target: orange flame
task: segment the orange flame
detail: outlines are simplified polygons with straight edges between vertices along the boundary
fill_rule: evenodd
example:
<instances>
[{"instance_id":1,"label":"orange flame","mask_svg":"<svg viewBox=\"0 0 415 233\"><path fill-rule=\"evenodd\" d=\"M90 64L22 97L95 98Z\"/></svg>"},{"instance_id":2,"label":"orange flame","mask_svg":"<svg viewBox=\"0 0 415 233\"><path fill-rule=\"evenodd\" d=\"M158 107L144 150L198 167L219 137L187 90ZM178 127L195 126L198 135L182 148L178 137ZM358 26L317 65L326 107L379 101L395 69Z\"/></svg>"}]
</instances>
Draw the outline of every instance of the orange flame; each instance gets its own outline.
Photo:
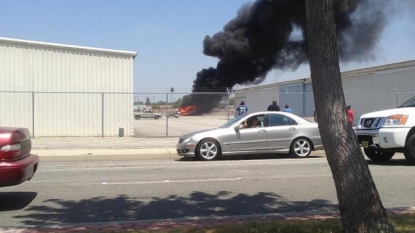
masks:
<instances>
[{"instance_id":1,"label":"orange flame","mask_svg":"<svg viewBox=\"0 0 415 233\"><path fill-rule=\"evenodd\" d=\"M180 115L185 116L190 115L195 112L196 108L196 106L194 105L187 105L189 106L180 107L178 110L180 114Z\"/></svg>"}]
</instances>

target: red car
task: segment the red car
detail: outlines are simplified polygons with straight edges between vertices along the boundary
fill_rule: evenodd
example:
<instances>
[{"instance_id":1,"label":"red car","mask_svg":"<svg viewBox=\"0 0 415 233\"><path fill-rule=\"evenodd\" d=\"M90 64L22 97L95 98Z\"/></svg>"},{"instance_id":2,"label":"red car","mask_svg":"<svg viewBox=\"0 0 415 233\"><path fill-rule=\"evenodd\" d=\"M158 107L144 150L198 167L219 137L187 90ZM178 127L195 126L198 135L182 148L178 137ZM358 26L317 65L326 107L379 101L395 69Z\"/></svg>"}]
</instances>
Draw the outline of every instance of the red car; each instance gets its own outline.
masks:
<instances>
[{"instance_id":1,"label":"red car","mask_svg":"<svg viewBox=\"0 0 415 233\"><path fill-rule=\"evenodd\" d=\"M39 160L38 156L30 153L31 149L31 142L29 130L25 128L0 127L0 187L17 185L31 179L38 168Z\"/></svg>"}]
</instances>

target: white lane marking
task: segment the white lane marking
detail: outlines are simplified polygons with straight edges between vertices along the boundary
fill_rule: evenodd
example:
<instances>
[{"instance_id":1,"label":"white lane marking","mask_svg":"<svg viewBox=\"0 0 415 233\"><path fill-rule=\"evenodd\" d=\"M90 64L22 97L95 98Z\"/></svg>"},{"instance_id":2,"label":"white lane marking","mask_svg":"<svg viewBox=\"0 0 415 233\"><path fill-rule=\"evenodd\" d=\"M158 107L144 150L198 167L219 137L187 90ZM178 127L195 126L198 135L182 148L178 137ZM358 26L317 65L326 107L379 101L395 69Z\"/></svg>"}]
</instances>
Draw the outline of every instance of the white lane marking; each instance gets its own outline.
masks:
<instances>
[{"instance_id":1,"label":"white lane marking","mask_svg":"<svg viewBox=\"0 0 415 233\"><path fill-rule=\"evenodd\" d=\"M48 171L65 171L88 170L97 170L120 169L145 169L168 168L181 168L208 167L241 166L264 165L277 166L289 164L308 164L323 163L327 163L327 160L322 161L314 160L310 160L300 159L303 161L298 160L283 159L285 160L275 160L274 162L252 161L233 162L227 163L226 162L222 163L209 162L204 164L194 164L170 165L155 165L151 164L145 165L134 166L134 163L125 166L119 165L110 165L104 164L98 165L101 167L80 167L64 168L69 165L55 165L52 167L63 167L61 168L47 168L53 165L43 165L44 170L46 166ZM74 166L80 166L76 165ZM85 165L80 165L81 166Z\"/></svg>"},{"instance_id":2,"label":"white lane marking","mask_svg":"<svg viewBox=\"0 0 415 233\"><path fill-rule=\"evenodd\" d=\"M230 179L213 179L195 180L179 180L171 181L173 180L156 181L138 182L103 182L100 184L105 185L120 185L139 184L154 184L173 183L183 183L202 182L213 182L232 181L238 181L243 179L241 178L234 178Z\"/></svg>"}]
</instances>

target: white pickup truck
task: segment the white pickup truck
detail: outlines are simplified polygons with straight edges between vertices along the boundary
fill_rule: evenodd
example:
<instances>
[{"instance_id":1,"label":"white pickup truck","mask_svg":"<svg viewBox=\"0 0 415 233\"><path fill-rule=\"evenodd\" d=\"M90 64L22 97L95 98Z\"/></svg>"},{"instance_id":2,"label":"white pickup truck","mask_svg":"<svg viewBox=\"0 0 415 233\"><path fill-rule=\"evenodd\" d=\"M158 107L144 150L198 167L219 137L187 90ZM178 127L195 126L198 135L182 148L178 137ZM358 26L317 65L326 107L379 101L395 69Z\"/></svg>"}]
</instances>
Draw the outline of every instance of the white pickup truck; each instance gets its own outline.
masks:
<instances>
[{"instance_id":1,"label":"white pickup truck","mask_svg":"<svg viewBox=\"0 0 415 233\"><path fill-rule=\"evenodd\" d=\"M402 152L409 163L415 166L415 97L413 97L397 108L379 111L363 114L360 118L357 126L355 129L355 133L360 144L362 146L367 157L372 160L378 162L384 162L390 160L396 152Z\"/></svg>"},{"instance_id":2,"label":"white pickup truck","mask_svg":"<svg viewBox=\"0 0 415 233\"><path fill-rule=\"evenodd\" d=\"M138 120L142 118L153 118L157 120L161 118L162 116L161 114L157 113L155 113L151 110L144 110L141 112L134 112L134 117L137 121Z\"/></svg>"}]
</instances>

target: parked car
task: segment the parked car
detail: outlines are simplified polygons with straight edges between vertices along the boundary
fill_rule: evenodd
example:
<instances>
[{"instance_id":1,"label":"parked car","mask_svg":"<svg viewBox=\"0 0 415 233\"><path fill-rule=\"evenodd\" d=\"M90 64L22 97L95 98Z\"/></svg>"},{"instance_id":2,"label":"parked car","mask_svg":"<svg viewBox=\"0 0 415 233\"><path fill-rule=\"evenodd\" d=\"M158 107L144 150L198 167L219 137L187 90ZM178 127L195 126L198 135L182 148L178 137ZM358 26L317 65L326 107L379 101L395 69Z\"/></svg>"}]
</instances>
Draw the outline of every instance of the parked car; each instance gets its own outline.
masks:
<instances>
[{"instance_id":1,"label":"parked car","mask_svg":"<svg viewBox=\"0 0 415 233\"><path fill-rule=\"evenodd\" d=\"M308 157L312 151L323 149L322 143L317 123L312 122L291 113L279 112L258 112L236 117L220 127L215 129L206 130L183 135L176 146L177 152L179 156L194 157L201 160L214 160L218 159L223 155L256 154L283 153L288 153L294 157ZM251 121L255 117L259 122L259 127L251 128L245 124Z\"/></svg>"},{"instance_id":2,"label":"parked car","mask_svg":"<svg viewBox=\"0 0 415 233\"><path fill-rule=\"evenodd\" d=\"M0 127L0 187L18 185L32 178L37 170L39 165L39 158L37 155L31 154L31 142L29 130L25 128Z\"/></svg>"},{"instance_id":3,"label":"parked car","mask_svg":"<svg viewBox=\"0 0 415 233\"><path fill-rule=\"evenodd\" d=\"M172 117L179 118L180 114L179 111L175 110L175 111L168 112L170 113L166 116L169 118Z\"/></svg>"},{"instance_id":4,"label":"parked car","mask_svg":"<svg viewBox=\"0 0 415 233\"><path fill-rule=\"evenodd\" d=\"M141 112L134 112L134 119L138 120L142 118L153 118L157 120L161 118L163 116L159 113L155 113L151 110L144 110Z\"/></svg>"}]
</instances>

